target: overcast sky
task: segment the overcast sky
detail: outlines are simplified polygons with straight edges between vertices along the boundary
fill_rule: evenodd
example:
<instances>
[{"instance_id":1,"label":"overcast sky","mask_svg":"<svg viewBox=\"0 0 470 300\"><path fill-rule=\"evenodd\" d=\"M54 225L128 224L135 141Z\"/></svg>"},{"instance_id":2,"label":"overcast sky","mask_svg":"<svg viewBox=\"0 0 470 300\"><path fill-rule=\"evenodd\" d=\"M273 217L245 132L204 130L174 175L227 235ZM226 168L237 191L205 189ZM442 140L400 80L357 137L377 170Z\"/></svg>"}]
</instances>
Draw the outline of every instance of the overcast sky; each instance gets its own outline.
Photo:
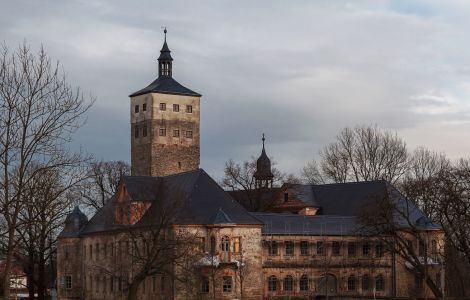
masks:
<instances>
[{"instance_id":1,"label":"overcast sky","mask_svg":"<svg viewBox=\"0 0 470 300\"><path fill-rule=\"evenodd\" d=\"M296 173L308 161L317 156L320 149L333 140L341 128L361 124L374 124L397 132L411 148L422 145L456 158L470 154L470 1L463 1L214 1L92 1L9 1L1 0L0 23L0 40L14 48L25 39L36 50L43 45L51 57L60 61L71 83L98 99L89 114L87 124L77 133L74 147L82 147L99 159L130 161L129 94L146 86L157 77L156 61L163 42L162 26L168 27L168 43L174 59L174 78L185 86L202 94L201 135L201 166L216 179L221 177L225 161L231 158L240 161L260 154L261 133L266 133L268 155L273 156L281 170Z\"/></svg>"}]
</instances>

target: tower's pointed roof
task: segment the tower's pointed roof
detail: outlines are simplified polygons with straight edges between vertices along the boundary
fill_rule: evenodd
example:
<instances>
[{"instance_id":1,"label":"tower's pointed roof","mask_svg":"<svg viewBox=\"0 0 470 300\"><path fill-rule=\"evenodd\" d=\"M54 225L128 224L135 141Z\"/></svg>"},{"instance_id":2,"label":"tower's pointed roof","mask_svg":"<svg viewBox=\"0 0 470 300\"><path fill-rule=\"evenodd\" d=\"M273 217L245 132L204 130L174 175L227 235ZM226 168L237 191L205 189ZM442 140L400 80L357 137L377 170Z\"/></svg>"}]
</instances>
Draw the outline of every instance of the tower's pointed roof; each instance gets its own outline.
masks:
<instances>
[{"instance_id":1,"label":"tower's pointed roof","mask_svg":"<svg viewBox=\"0 0 470 300\"><path fill-rule=\"evenodd\" d=\"M158 93L180 95L185 95L197 97L201 97L200 94L182 85L178 82L172 77L172 63L173 59L171 56L171 52L169 48L166 39L166 35L167 31L166 28L164 29L165 37L164 42L158 59L160 67L162 63L167 63L168 67L170 70L165 76L161 76L161 70L159 70L159 75L157 79L156 79L146 87L135 92L130 95L130 97L133 97L149 93Z\"/></svg>"},{"instance_id":2,"label":"tower's pointed roof","mask_svg":"<svg viewBox=\"0 0 470 300\"><path fill-rule=\"evenodd\" d=\"M257 161L257 168L254 174L254 177L258 180L269 180L273 178L274 176L271 170L271 162L266 153L265 148L265 137L263 133L262 138L262 152L260 156Z\"/></svg>"},{"instance_id":3,"label":"tower's pointed roof","mask_svg":"<svg viewBox=\"0 0 470 300\"><path fill-rule=\"evenodd\" d=\"M164 43L161 50L160 51L160 55L158 59L158 61L173 61L173 59L171 56L171 52L167 44L166 38L167 30L165 27L164 32L165 36Z\"/></svg>"}]
</instances>

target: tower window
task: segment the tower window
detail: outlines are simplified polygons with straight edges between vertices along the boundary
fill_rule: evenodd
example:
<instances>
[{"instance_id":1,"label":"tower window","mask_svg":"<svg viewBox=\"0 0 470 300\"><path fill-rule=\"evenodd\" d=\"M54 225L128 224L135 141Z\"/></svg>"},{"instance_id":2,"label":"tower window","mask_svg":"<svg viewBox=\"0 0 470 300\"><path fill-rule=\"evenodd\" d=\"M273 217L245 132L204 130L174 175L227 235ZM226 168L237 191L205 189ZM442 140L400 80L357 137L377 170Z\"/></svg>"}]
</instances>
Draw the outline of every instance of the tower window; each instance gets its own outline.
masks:
<instances>
[{"instance_id":1,"label":"tower window","mask_svg":"<svg viewBox=\"0 0 470 300\"><path fill-rule=\"evenodd\" d=\"M288 202L288 193L284 193L284 202Z\"/></svg>"},{"instance_id":2,"label":"tower window","mask_svg":"<svg viewBox=\"0 0 470 300\"><path fill-rule=\"evenodd\" d=\"M66 276L65 277L65 284L67 289L71 289L72 287L72 276L68 275Z\"/></svg>"},{"instance_id":3,"label":"tower window","mask_svg":"<svg viewBox=\"0 0 470 300\"><path fill-rule=\"evenodd\" d=\"M179 104L173 104L173 111L175 112L179 112Z\"/></svg>"},{"instance_id":4,"label":"tower window","mask_svg":"<svg viewBox=\"0 0 470 300\"><path fill-rule=\"evenodd\" d=\"M186 131L186 138L192 138L193 136L193 132L191 131Z\"/></svg>"},{"instance_id":5,"label":"tower window","mask_svg":"<svg viewBox=\"0 0 470 300\"><path fill-rule=\"evenodd\" d=\"M162 136L166 136L166 128L160 128L159 131L159 135Z\"/></svg>"},{"instance_id":6,"label":"tower window","mask_svg":"<svg viewBox=\"0 0 470 300\"><path fill-rule=\"evenodd\" d=\"M143 134L142 132L143 137L146 137L147 135L147 125L143 125Z\"/></svg>"},{"instance_id":7,"label":"tower window","mask_svg":"<svg viewBox=\"0 0 470 300\"><path fill-rule=\"evenodd\" d=\"M192 105L186 105L186 112L188 113L192 113Z\"/></svg>"},{"instance_id":8,"label":"tower window","mask_svg":"<svg viewBox=\"0 0 470 300\"><path fill-rule=\"evenodd\" d=\"M139 111L139 105L135 105L135 113L138 113Z\"/></svg>"},{"instance_id":9,"label":"tower window","mask_svg":"<svg viewBox=\"0 0 470 300\"><path fill-rule=\"evenodd\" d=\"M139 126L137 125L135 125L134 130L134 137L137 138L139 137Z\"/></svg>"},{"instance_id":10,"label":"tower window","mask_svg":"<svg viewBox=\"0 0 470 300\"><path fill-rule=\"evenodd\" d=\"M180 133L178 129L174 129L176 130L173 130L173 137L179 137L180 135Z\"/></svg>"},{"instance_id":11,"label":"tower window","mask_svg":"<svg viewBox=\"0 0 470 300\"><path fill-rule=\"evenodd\" d=\"M294 242L292 241L285 241L285 255L289 255L289 256L294 254Z\"/></svg>"},{"instance_id":12,"label":"tower window","mask_svg":"<svg viewBox=\"0 0 470 300\"><path fill-rule=\"evenodd\" d=\"M309 246L308 241L301 241L300 243L300 247L301 255L308 255L309 251Z\"/></svg>"},{"instance_id":13,"label":"tower window","mask_svg":"<svg viewBox=\"0 0 470 300\"><path fill-rule=\"evenodd\" d=\"M159 106L160 110L162 111L166 111L166 103L160 103Z\"/></svg>"},{"instance_id":14,"label":"tower window","mask_svg":"<svg viewBox=\"0 0 470 300\"><path fill-rule=\"evenodd\" d=\"M146 111L147 105L146 103L143 103L142 108L143 111Z\"/></svg>"}]
</instances>

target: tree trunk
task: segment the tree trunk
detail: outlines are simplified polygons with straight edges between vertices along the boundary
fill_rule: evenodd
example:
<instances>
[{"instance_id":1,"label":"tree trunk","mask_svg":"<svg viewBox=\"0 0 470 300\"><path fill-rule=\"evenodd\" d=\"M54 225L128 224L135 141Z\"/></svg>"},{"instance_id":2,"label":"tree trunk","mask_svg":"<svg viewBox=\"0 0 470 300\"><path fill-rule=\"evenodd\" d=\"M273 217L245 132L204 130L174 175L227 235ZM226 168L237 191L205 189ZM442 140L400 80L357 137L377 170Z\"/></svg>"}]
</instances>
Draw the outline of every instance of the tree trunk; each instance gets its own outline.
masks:
<instances>
[{"instance_id":1,"label":"tree trunk","mask_svg":"<svg viewBox=\"0 0 470 300\"><path fill-rule=\"evenodd\" d=\"M29 258L29 260L27 264L26 272L27 276L27 286L29 297L29 299L34 300L35 289L34 274L34 261L32 256L30 253Z\"/></svg>"},{"instance_id":2,"label":"tree trunk","mask_svg":"<svg viewBox=\"0 0 470 300\"><path fill-rule=\"evenodd\" d=\"M45 265L44 254L45 253L41 252L39 257L38 264L38 279L37 286L38 296L38 300L44 300L45 298L46 286Z\"/></svg>"},{"instance_id":3,"label":"tree trunk","mask_svg":"<svg viewBox=\"0 0 470 300\"><path fill-rule=\"evenodd\" d=\"M129 285L128 292L127 300L137 300L139 299L137 293L138 295L138 289L140 285L141 281L136 279Z\"/></svg>"},{"instance_id":4,"label":"tree trunk","mask_svg":"<svg viewBox=\"0 0 470 300\"><path fill-rule=\"evenodd\" d=\"M11 228L9 231L8 237L7 254L5 258L5 262L4 277L3 281L4 295L4 299L10 299L10 281L12 265L13 253L13 248L14 232Z\"/></svg>"}]
</instances>

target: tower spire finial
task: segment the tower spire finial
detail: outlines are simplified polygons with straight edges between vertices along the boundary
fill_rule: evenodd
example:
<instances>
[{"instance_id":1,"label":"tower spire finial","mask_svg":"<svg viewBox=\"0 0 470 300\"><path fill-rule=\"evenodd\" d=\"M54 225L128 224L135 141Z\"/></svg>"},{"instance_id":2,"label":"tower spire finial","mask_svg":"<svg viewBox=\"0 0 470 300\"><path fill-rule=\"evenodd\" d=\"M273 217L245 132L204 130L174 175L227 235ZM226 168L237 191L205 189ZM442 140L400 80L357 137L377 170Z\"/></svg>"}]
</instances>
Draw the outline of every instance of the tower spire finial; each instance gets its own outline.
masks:
<instances>
[{"instance_id":1,"label":"tower spire finial","mask_svg":"<svg viewBox=\"0 0 470 300\"><path fill-rule=\"evenodd\" d=\"M164 33L165 37L164 38L166 43L166 41L167 29L165 25L164 29Z\"/></svg>"},{"instance_id":2,"label":"tower spire finial","mask_svg":"<svg viewBox=\"0 0 470 300\"><path fill-rule=\"evenodd\" d=\"M263 132L262 137L262 144L264 150L265 147L265 135Z\"/></svg>"}]
</instances>

